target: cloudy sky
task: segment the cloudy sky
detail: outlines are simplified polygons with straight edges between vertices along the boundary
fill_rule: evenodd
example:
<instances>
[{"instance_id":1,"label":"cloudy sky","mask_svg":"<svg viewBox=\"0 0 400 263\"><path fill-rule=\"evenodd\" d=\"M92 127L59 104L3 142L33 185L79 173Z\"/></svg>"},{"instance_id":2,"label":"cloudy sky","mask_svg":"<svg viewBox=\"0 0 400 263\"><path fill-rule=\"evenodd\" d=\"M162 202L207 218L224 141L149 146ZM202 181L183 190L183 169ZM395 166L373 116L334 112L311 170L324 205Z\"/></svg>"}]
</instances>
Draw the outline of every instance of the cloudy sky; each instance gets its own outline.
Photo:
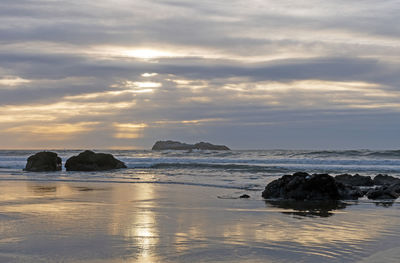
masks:
<instances>
[{"instance_id":1,"label":"cloudy sky","mask_svg":"<svg viewBox=\"0 0 400 263\"><path fill-rule=\"evenodd\" d=\"M227 145L235 149L348 149L352 148L389 149L400 148L400 0L388 0L310 0L282 1L262 0L199 1L185 0L0 0L0 148L101 148L148 149L158 139L173 139L188 142L206 141Z\"/></svg>"}]
</instances>

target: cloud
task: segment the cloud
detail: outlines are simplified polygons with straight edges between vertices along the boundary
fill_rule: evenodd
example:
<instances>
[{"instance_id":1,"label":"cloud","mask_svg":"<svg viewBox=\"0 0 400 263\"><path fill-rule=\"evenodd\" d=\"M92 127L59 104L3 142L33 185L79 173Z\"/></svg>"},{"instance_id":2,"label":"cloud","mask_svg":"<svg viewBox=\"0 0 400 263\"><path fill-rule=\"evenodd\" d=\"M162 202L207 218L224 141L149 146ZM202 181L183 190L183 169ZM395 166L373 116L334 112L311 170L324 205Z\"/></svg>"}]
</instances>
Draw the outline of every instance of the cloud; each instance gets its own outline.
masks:
<instances>
[{"instance_id":1,"label":"cloud","mask_svg":"<svg viewBox=\"0 0 400 263\"><path fill-rule=\"evenodd\" d=\"M390 142L400 127L394 120L400 105L398 69L400 65L399 28L394 26L398 22L399 2L392 0L383 2L378 5L373 1L318 0L298 1L224 1L139 0L71 1L20 1L2 0L0 6L0 133L8 142L2 147L38 147L42 146L75 147L82 145L104 147L149 147L156 139L209 140L228 144L234 147L279 147L334 146L343 147L394 146ZM368 134L352 142L351 137L364 132ZM45 137L51 132L52 142L46 142ZM377 130L388 136L374 135Z\"/></svg>"}]
</instances>

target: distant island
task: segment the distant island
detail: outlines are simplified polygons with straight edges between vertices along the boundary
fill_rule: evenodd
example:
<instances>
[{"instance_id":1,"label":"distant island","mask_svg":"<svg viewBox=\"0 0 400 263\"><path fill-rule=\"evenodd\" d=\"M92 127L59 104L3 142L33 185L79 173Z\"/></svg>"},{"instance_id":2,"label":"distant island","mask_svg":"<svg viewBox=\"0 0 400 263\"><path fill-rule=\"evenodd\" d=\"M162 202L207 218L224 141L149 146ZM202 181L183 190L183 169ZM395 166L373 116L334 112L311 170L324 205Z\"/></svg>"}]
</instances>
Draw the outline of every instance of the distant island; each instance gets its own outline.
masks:
<instances>
[{"instance_id":1,"label":"distant island","mask_svg":"<svg viewBox=\"0 0 400 263\"><path fill-rule=\"evenodd\" d=\"M223 145L216 145L206 142L200 142L195 144L191 144L183 143L176 141L166 140L168 141L157 141L152 148L152 150L213 150L224 151L228 151L230 150L227 146Z\"/></svg>"}]
</instances>

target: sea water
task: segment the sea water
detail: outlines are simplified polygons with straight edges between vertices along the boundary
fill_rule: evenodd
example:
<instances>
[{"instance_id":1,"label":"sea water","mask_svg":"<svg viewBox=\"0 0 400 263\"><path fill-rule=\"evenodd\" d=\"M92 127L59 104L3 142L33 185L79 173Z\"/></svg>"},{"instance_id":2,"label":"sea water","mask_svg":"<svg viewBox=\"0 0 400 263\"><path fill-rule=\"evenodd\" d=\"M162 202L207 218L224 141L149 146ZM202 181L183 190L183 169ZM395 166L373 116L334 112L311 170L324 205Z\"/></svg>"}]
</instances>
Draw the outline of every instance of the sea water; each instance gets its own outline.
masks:
<instances>
[{"instance_id":1,"label":"sea water","mask_svg":"<svg viewBox=\"0 0 400 263\"><path fill-rule=\"evenodd\" d=\"M374 176L378 174L388 174L396 177L400 175L400 150L382 151L360 150L333 151L274 150L209 151L177 151L123 150L99 150L97 151L110 153L124 162L129 168L117 171L84 173L80 172L66 172L64 167L61 172L37 173L23 172L28 157L38 151L30 151L2 150L0 154L0 180L34 180L111 182L138 183L143 182L181 184L212 186L227 188L237 188L253 190L260 190L270 181L285 174L291 174L298 171L313 173L327 173L334 175L347 173ZM79 154L80 150L56 150L64 164L69 157Z\"/></svg>"}]
</instances>

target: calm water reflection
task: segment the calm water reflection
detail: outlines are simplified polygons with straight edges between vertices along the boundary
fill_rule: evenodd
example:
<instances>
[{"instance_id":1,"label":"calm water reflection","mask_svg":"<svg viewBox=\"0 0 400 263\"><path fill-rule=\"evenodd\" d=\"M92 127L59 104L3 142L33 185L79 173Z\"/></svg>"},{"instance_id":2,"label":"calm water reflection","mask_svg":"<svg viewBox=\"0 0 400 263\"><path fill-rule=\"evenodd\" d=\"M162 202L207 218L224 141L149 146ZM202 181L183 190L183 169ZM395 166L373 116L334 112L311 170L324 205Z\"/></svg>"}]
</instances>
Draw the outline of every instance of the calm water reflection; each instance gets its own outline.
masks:
<instances>
[{"instance_id":1,"label":"calm water reflection","mask_svg":"<svg viewBox=\"0 0 400 263\"><path fill-rule=\"evenodd\" d=\"M2 181L0 185L0 262L351 262L375 260L380 251L387 251L385 262L396 262L396 253L400 238L400 222L399 203L395 202L388 206L378 206L373 203L362 202L358 204L337 202L320 204L314 203L264 201L260 199L218 199L219 195L238 196L237 190L175 185L136 184L52 183L8 182Z\"/></svg>"},{"instance_id":2,"label":"calm water reflection","mask_svg":"<svg viewBox=\"0 0 400 263\"><path fill-rule=\"evenodd\" d=\"M335 211L341 209L345 209L348 205L347 203L340 201L302 201L280 200L265 200L267 206L282 208L286 210L281 213L296 215L302 217L315 217L313 216L322 217L328 217L334 215Z\"/></svg>"}]
</instances>

